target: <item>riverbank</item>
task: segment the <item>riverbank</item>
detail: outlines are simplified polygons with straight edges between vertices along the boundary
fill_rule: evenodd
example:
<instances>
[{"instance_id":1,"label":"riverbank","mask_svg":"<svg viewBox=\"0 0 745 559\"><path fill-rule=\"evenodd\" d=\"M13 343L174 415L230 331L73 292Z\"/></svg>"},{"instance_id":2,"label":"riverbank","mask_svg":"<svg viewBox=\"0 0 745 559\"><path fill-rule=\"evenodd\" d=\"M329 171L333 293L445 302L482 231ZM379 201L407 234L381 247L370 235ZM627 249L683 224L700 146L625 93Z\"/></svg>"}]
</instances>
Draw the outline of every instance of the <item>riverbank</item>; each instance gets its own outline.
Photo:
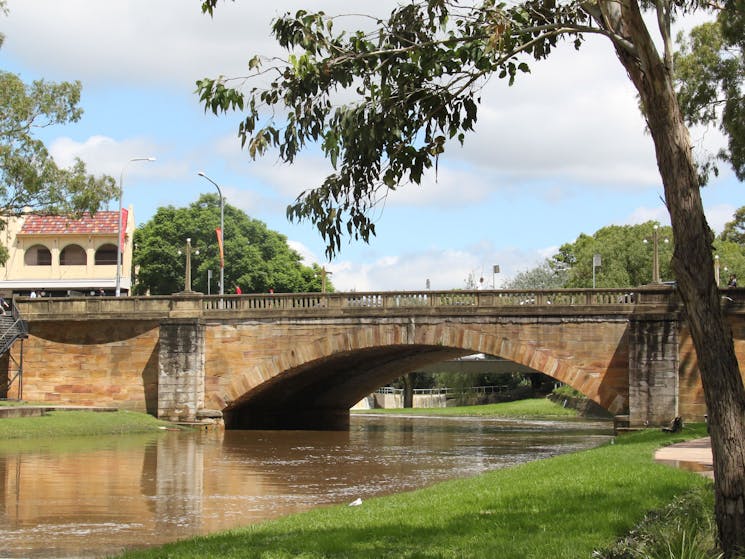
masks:
<instances>
[{"instance_id":1,"label":"riverbank","mask_svg":"<svg viewBox=\"0 0 745 559\"><path fill-rule=\"evenodd\" d=\"M490 404L469 406L437 408L378 408L366 410L353 410L352 413L357 414L421 415L428 416L464 417L484 417L488 416L497 417L544 419L579 417L579 411L570 407L565 407L546 398L531 398L529 399Z\"/></svg>"},{"instance_id":2,"label":"riverbank","mask_svg":"<svg viewBox=\"0 0 745 559\"><path fill-rule=\"evenodd\" d=\"M131 434L178 428L175 424L160 420L143 413L95 409L85 410L45 411L43 415L38 414L27 417L8 417L0 418L0 440L5 439L70 436ZM365 410L358 413L375 414L397 414L441 416L459 416L552 419L563 417L577 417L577 412L569 408L565 408L546 399L531 399L520 401L474 406L439 408L386 409ZM0 402L0 408L42 408L34 405L14 402Z\"/></svg>"},{"instance_id":3,"label":"riverbank","mask_svg":"<svg viewBox=\"0 0 745 559\"><path fill-rule=\"evenodd\" d=\"M29 439L36 438L115 435L136 434L178 428L174 424L159 420L147 414L124 411L104 411L70 410L66 411L48 411L44 414L28 417L7 417L0 419L0 440L7 439Z\"/></svg>"},{"instance_id":4,"label":"riverbank","mask_svg":"<svg viewBox=\"0 0 745 559\"><path fill-rule=\"evenodd\" d=\"M470 478L442 483L417 491L367 500L356 506L337 506L319 509L240 529L126 554L126 558L187 558L302 557L307 559L341 557L352 559L418 557L459 558L567 558L590 557L595 549L609 549L651 511L660 509L685 493L697 489L704 495L710 494L710 481L695 474L656 463L652 456L659 447L688 439L706 436L704 425L693 425L676 434L648 431L618 437L610 444L591 450L539 461ZM712 508L707 504L693 504L700 509ZM602 557L620 557L609 552Z\"/></svg>"}]
</instances>

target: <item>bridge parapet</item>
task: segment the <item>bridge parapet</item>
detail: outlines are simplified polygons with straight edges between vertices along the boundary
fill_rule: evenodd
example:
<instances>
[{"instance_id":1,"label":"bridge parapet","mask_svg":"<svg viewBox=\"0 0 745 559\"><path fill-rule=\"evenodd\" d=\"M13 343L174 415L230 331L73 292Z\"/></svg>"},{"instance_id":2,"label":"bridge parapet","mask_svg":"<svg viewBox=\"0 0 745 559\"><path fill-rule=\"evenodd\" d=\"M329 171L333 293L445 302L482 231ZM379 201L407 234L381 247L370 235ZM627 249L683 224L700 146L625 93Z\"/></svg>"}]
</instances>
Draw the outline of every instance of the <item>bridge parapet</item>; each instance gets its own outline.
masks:
<instances>
[{"instance_id":1,"label":"bridge parapet","mask_svg":"<svg viewBox=\"0 0 745 559\"><path fill-rule=\"evenodd\" d=\"M428 291L263 294L229 295L177 294L167 296L36 298L16 298L19 310L25 319L76 320L117 317L127 319L196 318L231 315L242 316L279 316L315 314L325 316L354 313L372 315L409 313L413 310L428 313L443 313L447 312L524 314L529 315L539 313L607 312L612 306L614 312L643 312L652 308L674 310L679 304L674 288L665 285L628 289L495 290L485 291Z\"/></svg>"}]
</instances>

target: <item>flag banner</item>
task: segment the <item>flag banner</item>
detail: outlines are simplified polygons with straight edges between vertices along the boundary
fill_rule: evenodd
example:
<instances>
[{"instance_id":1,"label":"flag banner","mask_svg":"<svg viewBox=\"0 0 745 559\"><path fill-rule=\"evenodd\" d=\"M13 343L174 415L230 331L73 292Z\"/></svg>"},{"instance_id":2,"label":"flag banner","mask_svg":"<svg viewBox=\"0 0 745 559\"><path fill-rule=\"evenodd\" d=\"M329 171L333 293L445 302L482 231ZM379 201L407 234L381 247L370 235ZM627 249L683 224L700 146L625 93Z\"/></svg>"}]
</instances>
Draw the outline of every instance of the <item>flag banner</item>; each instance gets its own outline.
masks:
<instances>
[{"instance_id":1,"label":"flag banner","mask_svg":"<svg viewBox=\"0 0 745 559\"><path fill-rule=\"evenodd\" d=\"M219 227L214 230L216 231L218 246L219 246L220 260L220 267L223 268L224 266L223 240L222 235L222 231Z\"/></svg>"},{"instance_id":2,"label":"flag banner","mask_svg":"<svg viewBox=\"0 0 745 559\"><path fill-rule=\"evenodd\" d=\"M120 249L122 254L126 253L125 252L125 246L127 235L128 213L128 209L122 208L120 217L121 221L120 223L121 227Z\"/></svg>"}]
</instances>

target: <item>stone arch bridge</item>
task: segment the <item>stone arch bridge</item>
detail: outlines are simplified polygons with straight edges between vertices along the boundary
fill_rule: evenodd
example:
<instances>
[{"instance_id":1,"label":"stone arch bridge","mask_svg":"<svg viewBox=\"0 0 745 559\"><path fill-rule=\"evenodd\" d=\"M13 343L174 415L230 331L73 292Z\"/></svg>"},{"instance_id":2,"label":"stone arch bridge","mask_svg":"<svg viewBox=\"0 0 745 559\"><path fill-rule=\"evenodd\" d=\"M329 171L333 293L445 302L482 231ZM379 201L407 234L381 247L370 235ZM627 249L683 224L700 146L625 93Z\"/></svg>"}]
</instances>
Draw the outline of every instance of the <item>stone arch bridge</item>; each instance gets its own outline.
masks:
<instances>
[{"instance_id":1,"label":"stone arch bridge","mask_svg":"<svg viewBox=\"0 0 745 559\"><path fill-rule=\"evenodd\" d=\"M70 405L108 405L147 412L164 419L187 422L222 412L227 428L346 428L350 407L366 395L402 374L438 362L474 353L490 354L544 373L579 390L613 414L627 417L632 426L667 424L674 416L700 420L706 413L695 355L683 311L673 287L650 286L633 290L475 291L239 295L222 297L188 293L159 297L18 299L16 304L29 325L29 336L23 347L23 399ZM745 349L745 290L729 289L722 301L736 337L738 357ZM7 354L0 370L0 381L9 367Z\"/></svg>"}]
</instances>

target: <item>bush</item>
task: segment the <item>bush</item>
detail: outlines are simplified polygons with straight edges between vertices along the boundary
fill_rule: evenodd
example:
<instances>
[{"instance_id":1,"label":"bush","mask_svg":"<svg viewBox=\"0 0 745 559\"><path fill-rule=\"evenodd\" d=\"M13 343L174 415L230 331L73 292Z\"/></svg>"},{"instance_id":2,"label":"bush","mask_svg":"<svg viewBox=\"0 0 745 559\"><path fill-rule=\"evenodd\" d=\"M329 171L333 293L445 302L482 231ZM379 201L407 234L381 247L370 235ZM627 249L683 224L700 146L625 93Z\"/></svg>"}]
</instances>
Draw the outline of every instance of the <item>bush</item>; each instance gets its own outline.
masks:
<instances>
[{"instance_id":1,"label":"bush","mask_svg":"<svg viewBox=\"0 0 745 559\"><path fill-rule=\"evenodd\" d=\"M573 398L579 398L586 399L586 396L580 392L568 385L563 384L558 387L553 389L551 393L557 396Z\"/></svg>"},{"instance_id":2,"label":"bush","mask_svg":"<svg viewBox=\"0 0 745 559\"><path fill-rule=\"evenodd\" d=\"M593 553L593 559L719 559L723 555L716 550L716 529L713 513L714 499L712 486L708 486L695 489L677 498L662 510L651 513L625 537L608 549L598 550Z\"/></svg>"}]
</instances>

